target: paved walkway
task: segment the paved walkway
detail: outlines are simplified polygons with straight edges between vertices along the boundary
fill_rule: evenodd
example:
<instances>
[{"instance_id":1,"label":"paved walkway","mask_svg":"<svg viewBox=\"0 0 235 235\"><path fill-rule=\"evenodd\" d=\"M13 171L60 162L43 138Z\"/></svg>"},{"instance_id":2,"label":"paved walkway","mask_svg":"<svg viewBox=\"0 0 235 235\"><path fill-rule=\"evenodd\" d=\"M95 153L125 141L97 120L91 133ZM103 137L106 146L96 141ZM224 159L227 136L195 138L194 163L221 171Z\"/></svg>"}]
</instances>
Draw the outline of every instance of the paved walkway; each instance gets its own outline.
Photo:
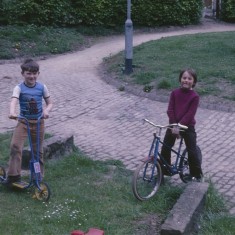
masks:
<instances>
[{"instance_id":1,"label":"paved walkway","mask_svg":"<svg viewBox=\"0 0 235 235\"><path fill-rule=\"evenodd\" d=\"M150 100L120 91L104 82L98 75L98 67L103 58L116 53L124 49L124 36L110 38L87 49L73 53L39 61L41 68L40 80L48 85L55 104L51 117L47 122L47 131L57 135L73 134L75 138L75 144L82 150L94 159L117 159L123 161L128 169L135 169L140 160L147 154L153 131L151 126L142 124L142 119L147 118L161 124L165 124L167 119L166 112L167 104ZM235 214L235 178L234 155L235 143L234 139L235 133L235 113L229 113L198 108L197 121L198 141L203 153L203 167L207 176L211 178L219 191L224 194L228 202L231 214ZM8 111L8 106L13 87L21 80L19 63L7 63L0 65L0 97L1 103L0 132L8 131L15 126L15 122L7 119ZM134 35L134 46L150 40L155 40L165 37L177 35L221 31L235 31L235 25L219 24L214 22L196 27L157 33Z\"/></svg>"}]
</instances>

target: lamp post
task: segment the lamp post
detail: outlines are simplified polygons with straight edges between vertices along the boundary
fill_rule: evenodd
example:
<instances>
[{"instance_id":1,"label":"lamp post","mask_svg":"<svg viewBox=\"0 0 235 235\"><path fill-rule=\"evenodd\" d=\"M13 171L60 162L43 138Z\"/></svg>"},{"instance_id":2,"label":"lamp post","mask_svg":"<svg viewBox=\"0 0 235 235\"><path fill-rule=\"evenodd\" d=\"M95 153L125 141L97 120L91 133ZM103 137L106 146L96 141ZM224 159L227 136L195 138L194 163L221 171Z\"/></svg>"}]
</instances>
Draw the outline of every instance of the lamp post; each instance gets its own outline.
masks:
<instances>
[{"instance_id":1,"label":"lamp post","mask_svg":"<svg viewBox=\"0 0 235 235\"><path fill-rule=\"evenodd\" d=\"M220 19L220 11L221 9L220 10L221 6L220 3L222 2L220 0L216 0L216 19Z\"/></svg>"},{"instance_id":2,"label":"lamp post","mask_svg":"<svg viewBox=\"0 0 235 235\"><path fill-rule=\"evenodd\" d=\"M133 50L133 24L131 18L131 0L127 0L127 18L125 24L125 69L124 73L128 75L129 74L133 72L132 66Z\"/></svg>"}]
</instances>

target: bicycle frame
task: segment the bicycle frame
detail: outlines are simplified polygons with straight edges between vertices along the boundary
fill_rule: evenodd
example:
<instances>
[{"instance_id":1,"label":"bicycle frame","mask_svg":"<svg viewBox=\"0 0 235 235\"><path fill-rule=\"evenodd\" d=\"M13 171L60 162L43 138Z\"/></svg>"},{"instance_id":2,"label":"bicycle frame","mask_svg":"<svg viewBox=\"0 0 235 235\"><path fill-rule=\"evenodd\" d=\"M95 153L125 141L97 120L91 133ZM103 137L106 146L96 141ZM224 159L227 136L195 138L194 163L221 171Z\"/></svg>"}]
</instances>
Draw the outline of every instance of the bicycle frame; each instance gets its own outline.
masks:
<instances>
[{"instance_id":1,"label":"bicycle frame","mask_svg":"<svg viewBox=\"0 0 235 235\"><path fill-rule=\"evenodd\" d=\"M185 129L189 128L185 126L180 124L172 124L165 126L163 126L157 125L147 119L142 120L145 122L147 122L155 127L159 128L158 131L158 135L157 132L154 133L154 137L152 142L148 156L149 159L152 159L152 152L153 154L153 159L154 165L156 165L158 160L159 159L160 164L167 167L168 171L173 175L179 173L177 168L179 160L182 155L180 154L182 145L183 143L183 138L181 137L179 146L177 151L170 147L165 144L161 139L161 133L163 128L169 128L173 126L177 126L184 129ZM160 144L161 144L165 146L171 150L171 152L175 153L177 157L176 156L176 161L174 165L173 166L169 166L164 158L159 152L159 148ZM150 181L152 181L154 174L154 168L153 166ZM143 178L145 178L146 168L147 170L147 165L146 165Z\"/></svg>"},{"instance_id":2,"label":"bicycle frame","mask_svg":"<svg viewBox=\"0 0 235 235\"><path fill-rule=\"evenodd\" d=\"M161 139L160 132L158 136L155 132L154 135L153 133L154 137L149 151L148 158L152 158L153 155L153 161L155 166L159 158L161 161L161 165L163 165L167 167L167 168L172 174L173 175L178 173L178 169L177 167L181 157L181 151L183 143L183 139L181 136L178 149L176 150L165 144ZM173 166L173 167L168 164L164 157L160 154L159 149L160 145L162 145L166 147L171 150L172 153L176 154L176 160ZM153 175L154 173L154 167L153 169Z\"/></svg>"}]
</instances>

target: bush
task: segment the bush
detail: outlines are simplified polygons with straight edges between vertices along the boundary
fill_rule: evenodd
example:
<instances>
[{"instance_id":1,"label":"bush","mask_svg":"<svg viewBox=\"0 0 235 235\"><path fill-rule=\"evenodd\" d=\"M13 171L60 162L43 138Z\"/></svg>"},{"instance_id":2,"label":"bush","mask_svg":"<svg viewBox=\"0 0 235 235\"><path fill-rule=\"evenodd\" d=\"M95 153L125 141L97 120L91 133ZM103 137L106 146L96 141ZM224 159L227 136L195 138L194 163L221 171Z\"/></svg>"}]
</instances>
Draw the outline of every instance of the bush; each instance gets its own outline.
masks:
<instances>
[{"instance_id":1,"label":"bush","mask_svg":"<svg viewBox=\"0 0 235 235\"><path fill-rule=\"evenodd\" d=\"M155 1L149 0L134 0L133 3L133 21L138 24L136 25L150 26L173 25L185 25L189 24L198 23L201 18L202 7L202 1L200 0L154 0Z\"/></svg>"},{"instance_id":2,"label":"bush","mask_svg":"<svg viewBox=\"0 0 235 235\"><path fill-rule=\"evenodd\" d=\"M124 24L126 12L126 0L85 0L81 1L71 1L71 5L74 11L76 24L91 25L99 25L113 26L121 24Z\"/></svg>"},{"instance_id":3,"label":"bush","mask_svg":"<svg viewBox=\"0 0 235 235\"><path fill-rule=\"evenodd\" d=\"M5 14L5 20L9 24L23 24L48 25L65 24L69 22L70 16L70 10L71 6L67 0L48 0L50 1L42 0L20 0L22 1L14 0L3 0L3 7Z\"/></svg>"},{"instance_id":4,"label":"bush","mask_svg":"<svg viewBox=\"0 0 235 235\"><path fill-rule=\"evenodd\" d=\"M228 22L235 23L235 0L224 0L222 1L221 10L221 19Z\"/></svg>"},{"instance_id":5,"label":"bush","mask_svg":"<svg viewBox=\"0 0 235 235\"><path fill-rule=\"evenodd\" d=\"M52 25L62 26L67 25L71 26L84 25L102 26L113 27L123 25L126 19L127 11L127 0L20 0L2 0L0 4L1 9L0 10L1 15L0 20L0 24L19 24ZM201 19L202 5L202 0L132 0L132 18L135 25L146 26L173 25L183 25L196 23Z\"/></svg>"}]
</instances>

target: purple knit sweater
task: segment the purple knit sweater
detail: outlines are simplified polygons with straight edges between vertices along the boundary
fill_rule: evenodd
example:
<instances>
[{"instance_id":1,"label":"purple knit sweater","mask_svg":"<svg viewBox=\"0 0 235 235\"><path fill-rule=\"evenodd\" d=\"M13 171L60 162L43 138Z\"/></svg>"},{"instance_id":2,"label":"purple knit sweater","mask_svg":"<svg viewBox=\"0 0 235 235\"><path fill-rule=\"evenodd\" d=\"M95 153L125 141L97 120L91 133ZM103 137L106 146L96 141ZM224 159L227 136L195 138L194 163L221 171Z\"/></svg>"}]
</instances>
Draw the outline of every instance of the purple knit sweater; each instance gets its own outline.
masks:
<instances>
[{"instance_id":1,"label":"purple knit sweater","mask_svg":"<svg viewBox=\"0 0 235 235\"><path fill-rule=\"evenodd\" d=\"M195 116L199 103L199 97L197 93L193 90L188 90L180 88L174 90L171 94L167 112L169 119L169 123L179 123L183 125L190 126L195 126L196 122L195 120Z\"/></svg>"}]
</instances>

